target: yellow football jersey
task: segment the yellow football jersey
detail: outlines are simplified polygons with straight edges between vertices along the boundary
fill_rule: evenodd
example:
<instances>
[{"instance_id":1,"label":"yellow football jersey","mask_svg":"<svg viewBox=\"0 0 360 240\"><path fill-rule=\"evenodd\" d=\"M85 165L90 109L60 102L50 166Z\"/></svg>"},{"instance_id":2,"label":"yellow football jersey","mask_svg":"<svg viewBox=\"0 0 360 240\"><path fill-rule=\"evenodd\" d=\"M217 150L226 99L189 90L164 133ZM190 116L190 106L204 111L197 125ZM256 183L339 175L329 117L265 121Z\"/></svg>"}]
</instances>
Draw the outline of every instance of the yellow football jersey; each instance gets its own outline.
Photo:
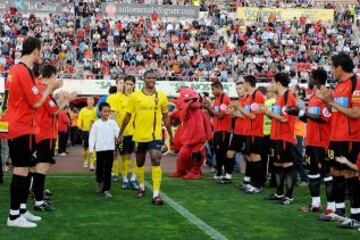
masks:
<instances>
[{"instance_id":1,"label":"yellow football jersey","mask_svg":"<svg viewBox=\"0 0 360 240\"><path fill-rule=\"evenodd\" d=\"M152 95L148 95L144 94L142 90L138 90L130 96L127 108L127 112L131 113L134 117L134 129L133 140L136 142L149 142L155 140L162 140L162 113L168 113L168 99L166 95L162 92L157 92Z\"/></svg>"},{"instance_id":2,"label":"yellow football jersey","mask_svg":"<svg viewBox=\"0 0 360 240\"><path fill-rule=\"evenodd\" d=\"M108 102L110 106L112 111L116 112L116 120L120 128L121 126L124 118L126 114L127 105L130 98L131 97L127 95L122 93L117 93L112 95L111 95L107 98L107 102ZM133 115L132 117L124 132L123 136L132 136L134 131L133 121L134 117Z\"/></svg>"},{"instance_id":3,"label":"yellow football jersey","mask_svg":"<svg viewBox=\"0 0 360 240\"><path fill-rule=\"evenodd\" d=\"M91 109L87 108L89 107L85 107L81 109L78 116L78 120L77 124L80 130L85 131L90 131L90 129L93 123L95 122L96 118L96 108L94 107Z\"/></svg>"}]
</instances>

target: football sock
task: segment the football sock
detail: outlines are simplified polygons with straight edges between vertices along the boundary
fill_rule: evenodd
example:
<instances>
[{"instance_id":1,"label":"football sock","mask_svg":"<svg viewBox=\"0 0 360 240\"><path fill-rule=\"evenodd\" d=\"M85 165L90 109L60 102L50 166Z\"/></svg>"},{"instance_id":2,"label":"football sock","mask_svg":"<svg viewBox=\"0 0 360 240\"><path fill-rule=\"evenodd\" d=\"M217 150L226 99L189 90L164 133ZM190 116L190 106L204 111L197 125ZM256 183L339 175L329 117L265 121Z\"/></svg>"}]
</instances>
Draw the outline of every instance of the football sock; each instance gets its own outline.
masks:
<instances>
[{"instance_id":1,"label":"football sock","mask_svg":"<svg viewBox=\"0 0 360 240\"><path fill-rule=\"evenodd\" d=\"M349 188L350 198L351 210L351 214L350 218L360 221L360 183L357 177L353 177L346 180Z\"/></svg>"},{"instance_id":2,"label":"football sock","mask_svg":"<svg viewBox=\"0 0 360 240\"><path fill-rule=\"evenodd\" d=\"M235 156L234 158L230 158L226 157L226 165L225 163L226 169L225 169L226 174L230 174L231 175L233 173L235 164Z\"/></svg>"},{"instance_id":3,"label":"football sock","mask_svg":"<svg viewBox=\"0 0 360 240\"><path fill-rule=\"evenodd\" d=\"M36 173L34 175L34 190L35 200L38 201L42 201L43 199L43 195L45 182L45 178L46 176L44 174Z\"/></svg>"},{"instance_id":4,"label":"football sock","mask_svg":"<svg viewBox=\"0 0 360 240\"><path fill-rule=\"evenodd\" d=\"M329 209L333 211L335 211L335 201L333 183L333 177L331 176L327 177L324 177L324 181L326 194L327 200L327 209Z\"/></svg>"},{"instance_id":5,"label":"football sock","mask_svg":"<svg viewBox=\"0 0 360 240\"><path fill-rule=\"evenodd\" d=\"M18 175L13 174L12 181L10 187L10 213L9 217L12 221L13 220L20 216L20 211L19 213L21 198L22 200L22 191L24 191L24 186L26 186L27 178L19 175Z\"/></svg>"},{"instance_id":6,"label":"football sock","mask_svg":"<svg viewBox=\"0 0 360 240\"><path fill-rule=\"evenodd\" d=\"M131 179L130 181L136 181L136 177L138 170L138 168L135 162L133 165L133 167Z\"/></svg>"},{"instance_id":7,"label":"football sock","mask_svg":"<svg viewBox=\"0 0 360 240\"><path fill-rule=\"evenodd\" d=\"M121 155L123 156L120 156L120 160L119 162L120 166L119 170L120 168L120 173L122 177L126 176L127 177L126 162L126 158L125 160L126 156L125 155Z\"/></svg>"},{"instance_id":8,"label":"football sock","mask_svg":"<svg viewBox=\"0 0 360 240\"><path fill-rule=\"evenodd\" d=\"M119 175L119 159L114 159L113 164L112 171L112 175L118 177Z\"/></svg>"},{"instance_id":9,"label":"football sock","mask_svg":"<svg viewBox=\"0 0 360 240\"><path fill-rule=\"evenodd\" d=\"M317 175L308 175L309 179L309 186L310 194L312 198L312 206L319 207L321 203L320 198L320 187L321 181L320 174L315 174Z\"/></svg>"},{"instance_id":10,"label":"football sock","mask_svg":"<svg viewBox=\"0 0 360 240\"><path fill-rule=\"evenodd\" d=\"M152 176L153 188L153 192L160 192L160 188L162 176L162 171L160 166L153 166L152 169Z\"/></svg>"},{"instance_id":11,"label":"football sock","mask_svg":"<svg viewBox=\"0 0 360 240\"><path fill-rule=\"evenodd\" d=\"M263 167L261 159L260 161L252 162L252 174L251 178L252 184L253 186L260 189L262 186L263 178L262 180L263 171Z\"/></svg>"},{"instance_id":12,"label":"football sock","mask_svg":"<svg viewBox=\"0 0 360 240\"><path fill-rule=\"evenodd\" d=\"M144 182L145 184L144 180L144 176L145 168L143 165L142 167L138 167L137 176L138 182L141 189L143 190L145 189Z\"/></svg>"},{"instance_id":13,"label":"football sock","mask_svg":"<svg viewBox=\"0 0 360 240\"><path fill-rule=\"evenodd\" d=\"M125 157L124 161L125 159L125 173L127 177L129 172L130 166L130 160L129 155L125 155L124 157Z\"/></svg>"},{"instance_id":14,"label":"football sock","mask_svg":"<svg viewBox=\"0 0 360 240\"><path fill-rule=\"evenodd\" d=\"M89 157L90 163L90 167L94 167L96 162L96 152L94 152L88 155L91 155Z\"/></svg>"},{"instance_id":15,"label":"football sock","mask_svg":"<svg viewBox=\"0 0 360 240\"><path fill-rule=\"evenodd\" d=\"M89 156L88 149L83 149L83 164L88 164L88 158Z\"/></svg>"},{"instance_id":16,"label":"football sock","mask_svg":"<svg viewBox=\"0 0 360 240\"><path fill-rule=\"evenodd\" d=\"M250 184L252 173L252 166L253 166L251 162L247 161L246 163L245 174L244 180L244 184Z\"/></svg>"},{"instance_id":17,"label":"football sock","mask_svg":"<svg viewBox=\"0 0 360 240\"><path fill-rule=\"evenodd\" d=\"M336 206L336 211L341 215L345 214L345 192L346 188L345 179L343 176L335 176L333 177L334 189L334 195Z\"/></svg>"}]
</instances>

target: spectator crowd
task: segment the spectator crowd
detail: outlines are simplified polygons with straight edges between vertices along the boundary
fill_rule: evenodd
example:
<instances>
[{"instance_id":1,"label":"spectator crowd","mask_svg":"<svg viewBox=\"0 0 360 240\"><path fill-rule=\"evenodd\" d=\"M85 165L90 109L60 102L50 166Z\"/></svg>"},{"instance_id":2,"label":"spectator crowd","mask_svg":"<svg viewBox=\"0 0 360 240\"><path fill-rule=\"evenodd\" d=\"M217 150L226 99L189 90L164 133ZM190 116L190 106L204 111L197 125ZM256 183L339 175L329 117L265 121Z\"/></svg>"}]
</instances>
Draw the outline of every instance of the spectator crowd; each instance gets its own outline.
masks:
<instances>
[{"instance_id":1,"label":"spectator crowd","mask_svg":"<svg viewBox=\"0 0 360 240\"><path fill-rule=\"evenodd\" d=\"M57 15L51 14L45 17L41 17L30 14L23 14L12 8L4 14L0 14L0 73L5 77L10 66L19 61L22 42L26 36L34 36L42 39L43 45L43 58L58 66L61 77L81 79L115 79L118 74L130 74L141 76L147 69L157 69L162 80L206 81L210 80L235 81L240 77L247 74L255 75L259 79L266 79L273 76L275 72L284 70L289 73L293 81L297 83L307 81L311 70L321 66L330 73L329 56L336 52L344 51L351 54L357 70L359 63L359 38L353 28L354 12L346 5L335 6L323 1L301 0L277 1L273 0L235 1L241 6L288 7L323 7L335 9L334 22L312 21L304 17L290 21L284 21L277 16L272 15L264 17L259 15L256 21L250 22L234 18L230 10L211 5L209 1L203 1L202 10L206 5L207 11L198 19L188 19L182 18L172 19L159 17L157 13L153 13L151 17L108 17L101 12L101 1L63 0L63 12ZM122 2L137 3L174 4L187 5L192 1L143 0L130 1Z\"/></svg>"}]
</instances>

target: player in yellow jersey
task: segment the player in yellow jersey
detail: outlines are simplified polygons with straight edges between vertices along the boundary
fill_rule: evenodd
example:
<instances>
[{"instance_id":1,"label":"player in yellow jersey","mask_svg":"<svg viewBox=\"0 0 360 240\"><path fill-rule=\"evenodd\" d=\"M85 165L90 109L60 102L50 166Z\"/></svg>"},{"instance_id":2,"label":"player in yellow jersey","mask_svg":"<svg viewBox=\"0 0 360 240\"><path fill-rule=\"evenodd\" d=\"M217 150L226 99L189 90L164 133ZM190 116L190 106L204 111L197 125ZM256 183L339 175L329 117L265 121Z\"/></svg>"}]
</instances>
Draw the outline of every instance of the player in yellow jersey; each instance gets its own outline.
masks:
<instances>
[{"instance_id":1,"label":"player in yellow jersey","mask_svg":"<svg viewBox=\"0 0 360 240\"><path fill-rule=\"evenodd\" d=\"M123 133L124 139L123 143L119 145L120 163L120 171L122 178L122 189L129 189L129 183L128 174L131 162L131 155L134 151L134 143L132 137L134 131L133 116ZM110 100L110 104L112 108L116 111L116 119L120 128L126 114L126 110L130 96L134 91L136 80L134 76L129 75L126 76L124 81L125 85L123 93L118 93L117 96L112 96ZM133 168L132 175L130 179L130 185L134 190L138 190L139 187L136 181L136 177L137 167L134 163ZM114 168L115 171L119 169Z\"/></svg>"},{"instance_id":2,"label":"player in yellow jersey","mask_svg":"<svg viewBox=\"0 0 360 240\"><path fill-rule=\"evenodd\" d=\"M144 168L146 153L149 152L152 164L152 172L153 194L152 203L156 205L162 205L163 201L160 196L160 188L162 175L162 171L160 166L162 143L162 120L166 127L170 137L170 143L173 143L173 137L170 122L168 115L168 100L166 95L162 92L157 91L155 87L157 74L152 69L144 73L144 85L143 89L137 91L131 95L128 104L125 117L122 124L120 134L120 142L124 142L124 131L131 120L132 116L134 116L134 127L133 140L135 144L136 160L138 169L137 174L138 181L140 186L136 193L136 197L141 198L145 195Z\"/></svg>"},{"instance_id":3,"label":"player in yellow jersey","mask_svg":"<svg viewBox=\"0 0 360 240\"><path fill-rule=\"evenodd\" d=\"M94 171L95 159L95 155L93 154L89 155L88 150L89 144L88 139L89 141L89 132L91 128L92 125L96 119L96 109L94 106L94 99L93 97L89 97L88 99L87 97L87 106L81 109L78 116L78 121L77 123L78 127L82 132L81 137L82 135L83 147L83 164L86 169L89 165L89 161L90 163L90 171Z\"/></svg>"}]
</instances>

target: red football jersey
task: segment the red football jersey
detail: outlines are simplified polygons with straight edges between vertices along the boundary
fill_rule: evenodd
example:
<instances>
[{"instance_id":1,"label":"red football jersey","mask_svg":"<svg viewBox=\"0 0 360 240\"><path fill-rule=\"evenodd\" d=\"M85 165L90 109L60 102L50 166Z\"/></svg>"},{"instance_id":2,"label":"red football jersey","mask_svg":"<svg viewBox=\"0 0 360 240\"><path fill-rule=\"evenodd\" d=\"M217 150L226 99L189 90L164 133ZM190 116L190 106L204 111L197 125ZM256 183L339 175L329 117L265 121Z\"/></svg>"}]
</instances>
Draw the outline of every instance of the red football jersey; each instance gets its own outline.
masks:
<instances>
[{"instance_id":1,"label":"red football jersey","mask_svg":"<svg viewBox=\"0 0 360 240\"><path fill-rule=\"evenodd\" d=\"M56 111L58 111L58 107L55 101L56 100L53 100L51 96L49 96L44 104L37 109L35 116L35 138L37 143L43 140L48 139L56 139L58 135L58 131L57 127L58 127L57 117L55 114ZM44 85L39 84L38 87L39 90L42 91L46 88Z\"/></svg>"},{"instance_id":2,"label":"red football jersey","mask_svg":"<svg viewBox=\"0 0 360 240\"><path fill-rule=\"evenodd\" d=\"M8 78L7 80L9 93L8 102L8 111L10 112L9 123L9 129L8 138L10 139L29 134L34 134L34 119L36 110L33 107L36 103L40 101L42 96L40 91L37 87L31 71L25 64L20 63L13 66L9 71Z\"/></svg>"},{"instance_id":3,"label":"red football jersey","mask_svg":"<svg viewBox=\"0 0 360 240\"><path fill-rule=\"evenodd\" d=\"M330 141L346 141L355 140L357 137L360 141L359 135L360 133L359 124L360 124L359 119L351 119L344 114L338 111L334 108L332 108L331 126L330 137ZM346 108L353 106L359 106L359 102L356 95L360 93L356 91L354 97L355 102L352 102L353 93L352 92L352 82L349 78L348 80L338 83L335 88L333 96L335 101L340 105Z\"/></svg>"},{"instance_id":4,"label":"red football jersey","mask_svg":"<svg viewBox=\"0 0 360 240\"><path fill-rule=\"evenodd\" d=\"M272 112L277 115L279 115L283 118L285 118L289 121L282 123L275 119L272 119L271 132L270 138L273 140L281 140L286 141L291 143L295 143L295 137L294 133L295 129L295 122L296 118L295 116L287 115L285 111L285 107L288 106L296 106L297 104L296 100L293 94L289 91L286 92L288 92L287 96L287 100L285 104L285 94L282 95L277 97L276 101L272 108Z\"/></svg>"},{"instance_id":5,"label":"red football jersey","mask_svg":"<svg viewBox=\"0 0 360 240\"><path fill-rule=\"evenodd\" d=\"M330 124L331 114L327 107L325 103L320 100L314 93L310 98L306 111L311 114L321 117L327 123L319 123L308 118L307 125L307 134L305 142L306 146L322 147L327 148L329 143L330 131Z\"/></svg>"},{"instance_id":6,"label":"red football jersey","mask_svg":"<svg viewBox=\"0 0 360 240\"><path fill-rule=\"evenodd\" d=\"M245 110L252 113L256 115L256 119L250 119L249 117L248 124L249 124L248 131L249 131L247 135L254 136L262 137L264 136L263 131L263 126L264 116L258 111L259 105L264 105L265 101L265 97L264 96L261 92L257 91L253 93L255 94L248 95L246 99L246 105Z\"/></svg>"},{"instance_id":7,"label":"red football jersey","mask_svg":"<svg viewBox=\"0 0 360 240\"><path fill-rule=\"evenodd\" d=\"M235 127L234 132L235 134L244 136L249 135L250 130L249 129L249 125L250 127L249 121L250 119L246 117L240 118L242 117L236 117L235 123ZM242 107L245 108L246 104L247 97L242 97L241 99L240 97L238 101ZM239 112L238 110L238 114L241 114L240 110Z\"/></svg>"},{"instance_id":8,"label":"red football jersey","mask_svg":"<svg viewBox=\"0 0 360 240\"><path fill-rule=\"evenodd\" d=\"M357 119L350 119L350 123L351 133L352 139L351 140L356 142L360 142L360 118L355 118ZM357 82L354 92L352 93L351 102L351 107L359 107L360 109L360 77L359 79L358 77Z\"/></svg>"},{"instance_id":9,"label":"red football jersey","mask_svg":"<svg viewBox=\"0 0 360 240\"><path fill-rule=\"evenodd\" d=\"M68 127L70 123L70 119L69 118L66 110L61 110L58 117L58 132L65 132L65 134L68 130Z\"/></svg>"},{"instance_id":10,"label":"red football jersey","mask_svg":"<svg viewBox=\"0 0 360 240\"><path fill-rule=\"evenodd\" d=\"M231 117L227 114L228 106L230 105L231 101L229 97L225 94L222 95L224 96L219 96L215 98L213 107L214 107L215 114L216 113L223 113L225 114L223 118L221 119L215 116L214 119L214 131L217 132L222 131L231 132L232 128Z\"/></svg>"}]
</instances>

